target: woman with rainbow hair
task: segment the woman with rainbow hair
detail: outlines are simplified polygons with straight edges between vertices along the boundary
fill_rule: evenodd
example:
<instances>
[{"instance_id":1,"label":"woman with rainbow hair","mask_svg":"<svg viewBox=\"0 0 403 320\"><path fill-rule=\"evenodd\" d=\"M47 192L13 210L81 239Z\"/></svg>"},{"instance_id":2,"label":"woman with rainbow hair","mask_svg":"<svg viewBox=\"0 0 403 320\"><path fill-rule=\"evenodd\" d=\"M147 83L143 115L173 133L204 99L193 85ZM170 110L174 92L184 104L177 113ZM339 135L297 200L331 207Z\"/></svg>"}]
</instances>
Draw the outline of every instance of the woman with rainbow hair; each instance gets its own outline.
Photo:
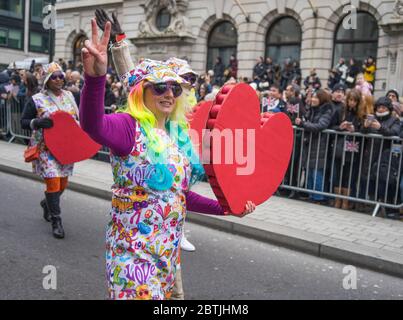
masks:
<instances>
[{"instance_id":1,"label":"woman with rainbow hair","mask_svg":"<svg viewBox=\"0 0 403 320\"><path fill-rule=\"evenodd\" d=\"M214 215L229 215L233 213L224 212L218 202L205 198L190 191L191 187L204 172L192 147L188 132L186 104L182 95L182 86L188 83L160 61L146 60L136 67L131 78L133 86L129 96L126 110L120 113L109 115L104 115L104 93L107 65L107 49L112 25L107 22L102 39L98 39L96 20L92 19L92 41L87 40L82 51L85 79L80 108L81 127L96 141L110 148L113 175L111 219L107 229L106 244L106 265L109 299L150 299L157 300L170 299L175 280L183 223L187 210ZM255 210L255 205L249 201L245 206L244 216Z\"/></svg>"}]
</instances>

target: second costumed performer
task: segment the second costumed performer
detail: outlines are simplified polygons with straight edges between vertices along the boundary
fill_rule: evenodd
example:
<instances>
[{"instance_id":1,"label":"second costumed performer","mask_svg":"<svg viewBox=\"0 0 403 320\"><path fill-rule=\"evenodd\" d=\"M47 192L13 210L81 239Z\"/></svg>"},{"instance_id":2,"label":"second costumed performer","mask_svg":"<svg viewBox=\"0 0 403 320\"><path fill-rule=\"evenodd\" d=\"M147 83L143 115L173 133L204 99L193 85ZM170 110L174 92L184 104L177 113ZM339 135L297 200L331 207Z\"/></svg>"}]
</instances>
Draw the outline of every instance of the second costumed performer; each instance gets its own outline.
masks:
<instances>
[{"instance_id":1,"label":"second costumed performer","mask_svg":"<svg viewBox=\"0 0 403 320\"><path fill-rule=\"evenodd\" d=\"M157 61L147 60L137 66L132 79L134 86L129 95L127 108L124 112L110 115L104 115L104 93L107 65L107 49L112 24L107 23L103 37L99 41L96 21L92 19L92 41L86 41L82 52L85 78L80 109L81 127L98 143L105 145L111 149L111 161L114 180L111 219L107 229L107 239L106 266L109 298L114 299L145 299L162 300L170 298L175 281L183 223L187 210L208 214L218 215L231 214L224 213L218 202L205 198L190 191L190 187L204 172L191 146L186 118L186 104L182 100L182 86L187 82L164 64ZM249 201L245 206L244 216L254 211L256 206ZM171 130L177 124L178 131Z\"/></svg>"}]
</instances>

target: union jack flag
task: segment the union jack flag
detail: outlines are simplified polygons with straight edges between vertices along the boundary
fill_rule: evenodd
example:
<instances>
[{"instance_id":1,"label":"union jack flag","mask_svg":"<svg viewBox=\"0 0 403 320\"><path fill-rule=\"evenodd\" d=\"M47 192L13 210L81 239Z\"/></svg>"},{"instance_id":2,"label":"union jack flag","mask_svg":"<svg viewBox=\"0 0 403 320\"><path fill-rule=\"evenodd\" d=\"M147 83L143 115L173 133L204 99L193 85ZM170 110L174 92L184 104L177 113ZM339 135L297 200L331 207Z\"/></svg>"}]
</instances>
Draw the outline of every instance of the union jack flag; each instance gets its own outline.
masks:
<instances>
[{"instance_id":1,"label":"union jack flag","mask_svg":"<svg viewBox=\"0 0 403 320\"><path fill-rule=\"evenodd\" d=\"M296 105L291 104L287 104L287 111L290 113L299 113L299 104L294 104Z\"/></svg>"},{"instance_id":2,"label":"union jack flag","mask_svg":"<svg viewBox=\"0 0 403 320\"><path fill-rule=\"evenodd\" d=\"M359 152L359 144L358 142L350 141L345 141L345 151L348 152Z\"/></svg>"}]
</instances>

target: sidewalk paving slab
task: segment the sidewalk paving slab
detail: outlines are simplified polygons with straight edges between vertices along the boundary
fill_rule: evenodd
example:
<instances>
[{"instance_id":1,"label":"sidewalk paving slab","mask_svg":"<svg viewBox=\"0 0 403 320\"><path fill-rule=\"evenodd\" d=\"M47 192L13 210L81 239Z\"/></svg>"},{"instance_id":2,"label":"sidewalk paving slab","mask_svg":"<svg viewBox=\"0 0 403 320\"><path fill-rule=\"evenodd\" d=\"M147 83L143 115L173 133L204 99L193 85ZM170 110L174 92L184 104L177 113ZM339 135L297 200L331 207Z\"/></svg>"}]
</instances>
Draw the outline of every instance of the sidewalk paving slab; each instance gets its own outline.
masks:
<instances>
[{"instance_id":1,"label":"sidewalk paving slab","mask_svg":"<svg viewBox=\"0 0 403 320\"><path fill-rule=\"evenodd\" d=\"M208 216L189 212L188 217L189 221L232 233L279 245L317 256L403 277L403 223L399 221L389 220L359 213L322 206L314 205L307 202L292 200L279 197L273 197L257 208L256 212L244 218ZM75 165L74 175L70 180L69 189L75 191L108 200L112 199L111 194L112 177L110 165L104 162L93 160L88 160ZM0 171L22 176L30 179L41 180L31 173L31 164L24 163L22 156L25 146L0 141ZM204 196L214 198L214 194L210 187L207 183L198 183L192 190Z\"/></svg>"}]
</instances>

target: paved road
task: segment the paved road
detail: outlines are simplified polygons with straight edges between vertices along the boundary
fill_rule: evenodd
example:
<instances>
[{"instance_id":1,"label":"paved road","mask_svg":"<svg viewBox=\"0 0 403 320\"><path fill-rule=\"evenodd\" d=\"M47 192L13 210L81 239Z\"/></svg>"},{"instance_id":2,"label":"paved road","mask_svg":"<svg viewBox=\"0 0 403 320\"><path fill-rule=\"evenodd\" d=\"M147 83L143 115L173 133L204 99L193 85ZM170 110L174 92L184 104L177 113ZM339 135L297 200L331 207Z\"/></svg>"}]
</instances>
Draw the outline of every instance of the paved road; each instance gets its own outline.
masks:
<instances>
[{"instance_id":1,"label":"paved road","mask_svg":"<svg viewBox=\"0 0 403 320\"><path fill-rule=\"evenodd\" d=\"M0 299L105 299L104 262L104 237L108 216L109 202L69 191L64 194L62 203L64 222L67 237L63 240L56 240L51 236L50 227L42 218L39 203L43 191L40 183L10 175L0 173L1 190L0 195ZM215 299L219 300L244 299L403 299L403 279L397 278L358 268L357 290L343 290L344 265L271 245L188 223L185 228L189 238L197 247L196 253L184 253L183 260L184 286L188 299ZM57 268L57 290L43 290L43 268L49 264Z\"/></svg>"}]
</instances>

